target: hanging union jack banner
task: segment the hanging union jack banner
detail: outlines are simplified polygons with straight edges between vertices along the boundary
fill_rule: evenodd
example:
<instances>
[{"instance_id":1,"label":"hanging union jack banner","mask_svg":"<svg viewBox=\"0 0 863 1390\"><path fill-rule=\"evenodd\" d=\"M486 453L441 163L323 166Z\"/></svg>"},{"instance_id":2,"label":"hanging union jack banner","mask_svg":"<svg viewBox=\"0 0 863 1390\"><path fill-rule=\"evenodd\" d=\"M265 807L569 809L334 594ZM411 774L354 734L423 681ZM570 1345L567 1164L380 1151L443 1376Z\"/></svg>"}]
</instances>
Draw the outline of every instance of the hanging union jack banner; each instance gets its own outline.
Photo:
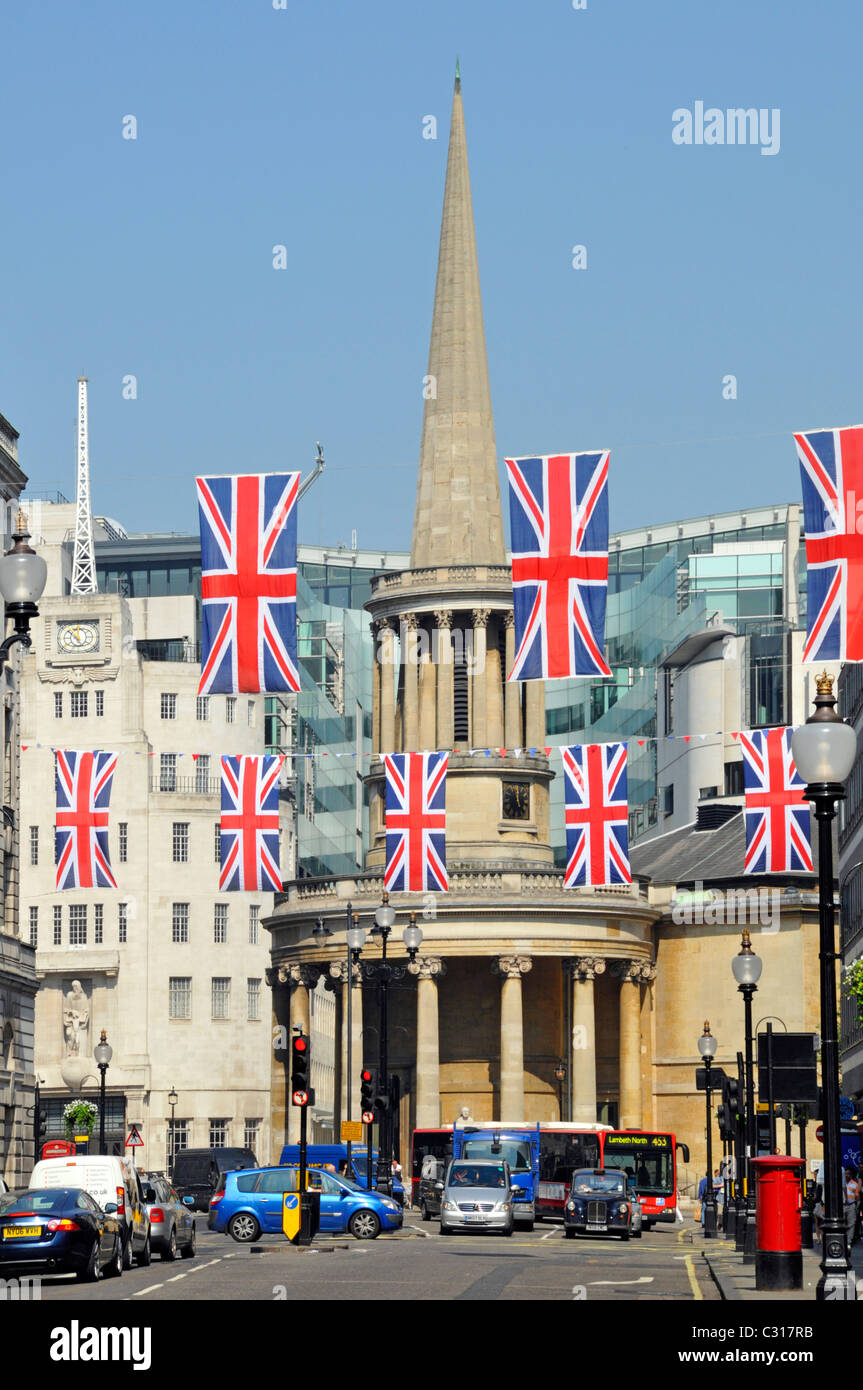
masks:
<instances>
[{"instance_id":1,"label":"hanging union jack banner","mask_svg":"<svg viewBox=\"0 0 863 1390\"><path fill-rule=\"evenodd\" d=\"M386 863L384 884L386 891L448 891L445 851L445 794L448 757L445 753L414 752L388 755L384 758L386 777Z\"/></svg>"},{"instance_id":2,"label":"hanging union jack banner","mask_svg":"<svg viewBox=\"0 0 863 1390\"><path fill-rule=\"evenodd\" d=\"M809 804L802 796L804 783L796 769L791 752L792 727L740 733L739 738L743 754L744 773L746 848L743 873L812 871Z\"/></svg>"},{"instance_id":3,"label":"hanging union jack banner","mask_svg":"<svg viewBox=\"0 0 863 1390\"><path fill-rule=\"evenodd\" d=\"M56 752L55 776L56 784L56 889L91 888L118 888L109 863L108 837L109 809L112 781L117 762L116 753L73 751Z\"/></svg>"},{"instance_id":4,"label":"hanging union jack banner","mask_svg":"<svg viewBox=\"0 0 863 1390\"><path fill-rule=\"evenodd\" d=\"M202 553L201 589L203 616L202 666L199 693L298 691L296 624L297 544L296 504L299 490L300 473L197 477Z\"/></svg>"},{"instance_id":5,"label":"hanging union jack banner","mask_svg":"<svg viewBox=\"0 0 863 1390\"><path fill-rule=\"evenodd\" d=\"M261 755L260 756L222 757L220 841L221 853L220 891L280 891L278 780L284 757Z\"/></svg>"},{"instance_id":6,"label":"hanging union jack banner","mask_svg":"<svg viewBox=\"0 0 863 1390\"><path fill-rule=\"evenodd\" d=\"M565 778L565 816L567 863L563 887L600 886L632 882L628 853L627 748L624 743L574 745L561 748Z\"/></svg>"},{"instance_id":7,"label":"hanging union jack banner","mask_svg":"<svg viewBox=\"0 0 863 1390\"><path fill-rule=\"evenodd\" d=\"M607 591L609 514L607 490L609 455L607 451L505 460L509 476L516 655L509 681L611 675L603 654Z\"/></svg>"},{"instance_id":8,"label":"hanging union jack banner","mask_svg":"<svg viewBox=\"0 0 863 1390\"><path fill-rule=\"evenodd\" d=\"M803 662L821 662L825 660L863 661L863 518L858 529L858 508L863 500L863 426L794 434L801 471L807 568L807 635L802 654Z\"/></svg>"}]
</instances>

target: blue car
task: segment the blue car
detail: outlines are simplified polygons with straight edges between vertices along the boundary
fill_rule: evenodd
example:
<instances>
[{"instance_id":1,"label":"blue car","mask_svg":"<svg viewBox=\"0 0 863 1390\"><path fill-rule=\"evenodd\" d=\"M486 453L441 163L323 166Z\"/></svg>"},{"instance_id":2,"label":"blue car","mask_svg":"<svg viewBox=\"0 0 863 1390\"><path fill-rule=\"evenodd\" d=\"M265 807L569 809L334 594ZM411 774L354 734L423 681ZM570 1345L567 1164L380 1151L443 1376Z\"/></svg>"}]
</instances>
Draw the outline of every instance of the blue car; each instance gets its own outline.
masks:
<instances>
[{"instance_id":1,"label":"blue car","mask_svg":"<svg viewBox=\"0 0 863 1390\"><path fill-rule=\"evenodd\" d=\"M224 1177L222 1188L212 1197L208 1218L209 1229L227 1233L236 1241L250 1244L266 1233L282 1234L283 1193L298 1191L298 1169L294 1167L273 1167L227 1173ZM309 1186L320 1192L320 1231L328 1233L349 1233L358 1239L374 1239L382 1231L398 1230L403 1225L403 1212L398 1203L374 1191L369 1192L352 1181L322 1170L309 1169Z\"/></svg>"},{"instance_id":2,"label":"blue car","mask_svg":"<svg viewBox=\"0 0 863 1390\"><path fill-rule=\"evenodd\" d=\"M307 1163L309 1168L329 1168L336 1173L347 1161L347 1144L308 1144L307 1149ZM346 1175L362 1188L367 1188L367 1148L354 1144L352 1148L350 1168ZM299 1144L293 1144L282 1147L279 1161L282 1166L296 1166L299 1161ZM392 1177L392 1195L402 1208L405 1204L405 1188L400 1178L394 1173ZM376 1149L372 1151L372 1187L376 1186L378 1153Z\"/></svg>"},{"instance_id":3,"label":"blue car","mask_svg":"<svg viewBox=\"0 0 863 1390\"><path fill-rule=\"evenodd\" d=\"M104 1211L88 1193L79 1188L32 1189L16 1197L6 1196L0 1200L0 1272L4 1276L13 1269L43 1274L74 1272L80 1281L96 1280L103 1276L118 1277L122 1274L122 1242L116 1204L110 1204Z\"/></svg>"}]
</instances>

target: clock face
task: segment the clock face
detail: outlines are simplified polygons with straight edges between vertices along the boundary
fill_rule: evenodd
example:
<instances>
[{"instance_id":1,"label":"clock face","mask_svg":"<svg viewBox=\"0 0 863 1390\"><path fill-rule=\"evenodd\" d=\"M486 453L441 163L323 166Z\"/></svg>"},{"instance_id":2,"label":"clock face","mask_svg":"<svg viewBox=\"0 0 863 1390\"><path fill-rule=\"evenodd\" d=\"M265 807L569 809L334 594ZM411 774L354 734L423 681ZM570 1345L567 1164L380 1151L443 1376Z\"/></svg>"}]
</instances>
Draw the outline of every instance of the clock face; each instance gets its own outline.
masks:
<instances>
[{"instance_id":1,"label":"clock face","mask_svg":"<svg viewBox=\"0 0 863 1390\"><path fill-rule=\"evenodd\" d=\"M522 782L503 782L502 790L503 818L509 820L529 820L530 808L530 791L529 784Z\"/></svg>"},{"instance_id":2,"label":"clock face","mask_svg":"<svg viewBox=\"0 0 863 1390\"><path fill-rule=\"evenodd\" d=\"M57 623L57 643L59 651L65 654L76 655L98 652L100 643L99 622L91 621L76 621Z\"/></svg>"}]
</instances>

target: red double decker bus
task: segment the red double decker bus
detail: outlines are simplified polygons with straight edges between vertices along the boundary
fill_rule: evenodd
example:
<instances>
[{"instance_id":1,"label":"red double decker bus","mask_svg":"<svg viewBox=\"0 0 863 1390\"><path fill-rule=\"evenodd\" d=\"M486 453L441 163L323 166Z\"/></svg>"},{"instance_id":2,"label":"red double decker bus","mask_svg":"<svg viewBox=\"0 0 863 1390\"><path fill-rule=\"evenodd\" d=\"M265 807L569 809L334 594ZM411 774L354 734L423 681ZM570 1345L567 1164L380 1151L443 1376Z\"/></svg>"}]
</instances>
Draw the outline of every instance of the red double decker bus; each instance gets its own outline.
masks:
<instances>
[{"instance_id":1,"label":"red double decker bus","mask_svg":"<svg viewBox=\"0 0 863 1390\"><path fill-rule=\"evenodd\" d=\"M637 1130L612 1130L609 1126L552 1122L540 1126L540 1168L536 1208L536 1217L562 1217L573 1171L579 1168L619 1168L631 1176L640 1198L645 1230L658 1222L674 1223L677 1209L677 1150L681 1151L684 1163L690 1161L687 1146L678 1142L672 1133Z\"/></svg>"}]
</instances>

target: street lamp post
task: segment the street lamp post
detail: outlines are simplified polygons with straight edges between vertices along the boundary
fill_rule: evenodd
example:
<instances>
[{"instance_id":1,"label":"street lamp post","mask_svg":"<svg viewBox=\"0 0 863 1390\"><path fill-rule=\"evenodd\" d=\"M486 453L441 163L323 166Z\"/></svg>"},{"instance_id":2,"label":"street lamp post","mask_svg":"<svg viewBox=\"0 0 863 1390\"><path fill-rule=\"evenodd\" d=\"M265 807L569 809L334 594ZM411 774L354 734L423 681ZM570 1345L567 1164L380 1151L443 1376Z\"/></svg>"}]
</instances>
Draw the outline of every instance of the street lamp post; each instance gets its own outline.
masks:
<instances>
[{"instance_id":1,"label":"street lamp post","mask_svg":"<svg viewBox=\"0 0 863 1390\"><path fill-rule=\"evenodd\" d=\"M100 1041L94 1049L94 1057L100 1073L100 1145L99 1151L103 1156L106 1151L105 1105L106 1097L106 1073L114 1052L106 1040L106 1031L102 1029Z\"/></svg>"},{"instance_id":2,"label":"street lamp post","mask_svg":"<svg viewBox=\"0 0 863 1390\"><path fill-rule=\"evenodd\" d=\"M170 1162L168 1168L168 1175L171 1176L176 1155L175 1148L175 1108L178 1102L178 1095L173 1085L167 1097L171 1112L169 1139Z\"/></svg>"},{"instance_id":3,"label":"street lamp post","mask_svg":"<svg viewBox=\"0 0 863 1390\"><path fill-rule=\"evenodd\" d=\"M705 1020L703 1034L698 1040L698 1049L704 1063L706 1074L706 1127L707 1149L706 1155L707 1171L707 1180L705 1193L703 1229L705 1238L714 1238L717 1230L717 1205L713 1182L712 1133L711 1078L711 1066L717 1047L717 1040L711 1035L709 1021Z\"/></svg>"},{"instance_id":4,"label":"street lamp post","mask_svg":"<svg viewBox=\"0 0 863 1390\"><path fill-rule=\"evenodd\" d=\"M347 1034L346 1057L347 1076L346 1081L346 1108L348 1121L352 1116L352 1012L353 972L365 940L366 932L359 924L357 915L353 913L350 901L347 906L347 921L346 938L348 951L347 956ZM352 1148L350 1140L347 1140L347 1172L350 1176ZM372 1176L369 1172L369 1183Z\"/></svg>"},{"instance_id":5,"label":"street lamp post","mask_svg":"<svg viewBox=\"0 0 863 1390\"><path fill-rule=\"evenodd\" d=\"M745 1033L745 1102L746 1166L745 1219L743 1249L744 1263L755 1263L757 1241L753 1179L751 1160L757 1156L757 1128L754 1089L752 1014L752 1001L762 969L762 961L752 950L749 931L743 930L741 940L741 950L732 962L732 972L744 999Z\"/></svg>"},{"instance_id":6,"label":"street lamp post","mask_svg":"<svg viewBox=\"0 0 863 1390\"><path fill-rule=\"evenodd\" d=\"M856 1282L849 1261L845 1238L840 1137L835 934L832 830L838 800L845 799L843 784L851 772L856 756L856 736L852 727L842 722L835 709L832 678L825 672L816 679L815 709L805 724L797 728L792 737L792 752L796 768L806 784L804 797L813 804L818 827L819 882L820 968L822 1117L824 1140L824 1199L822 1276L816 1288L817 1300L856 1300Z\"/></svg>"},{"instance_id":7,"label":"street lamp post","mask_svg":"<svg viewBox=\"0 0 863 1390\"><path fill-rule=\"evenodd\" d=\"M565 1084L567 1077L567 1069L563 1059L560 1059L554 1070L554 1074L558 1084L559 1116L560 1121L564 1120L563 1097Z\"/></svg>"},{"instance_id":8,"label":"street lamp post","mask_svg":"<svg viewBox=\"0 0 863 1390\"><path fill-rule=\"evenodd\" d=\"M47 566L45 560L34 552L27 542L30 538L23 515L19 512L17 530L12 534L13 547L0 558L0 594L5 604L5 618L13 620L14 630L0 645L0 667L8 661L13 644L20 643L27 649L32 641L29 630L31 619L39 615L37 604L44 590L47 578Z\"/></svg>"}]
</instances>

